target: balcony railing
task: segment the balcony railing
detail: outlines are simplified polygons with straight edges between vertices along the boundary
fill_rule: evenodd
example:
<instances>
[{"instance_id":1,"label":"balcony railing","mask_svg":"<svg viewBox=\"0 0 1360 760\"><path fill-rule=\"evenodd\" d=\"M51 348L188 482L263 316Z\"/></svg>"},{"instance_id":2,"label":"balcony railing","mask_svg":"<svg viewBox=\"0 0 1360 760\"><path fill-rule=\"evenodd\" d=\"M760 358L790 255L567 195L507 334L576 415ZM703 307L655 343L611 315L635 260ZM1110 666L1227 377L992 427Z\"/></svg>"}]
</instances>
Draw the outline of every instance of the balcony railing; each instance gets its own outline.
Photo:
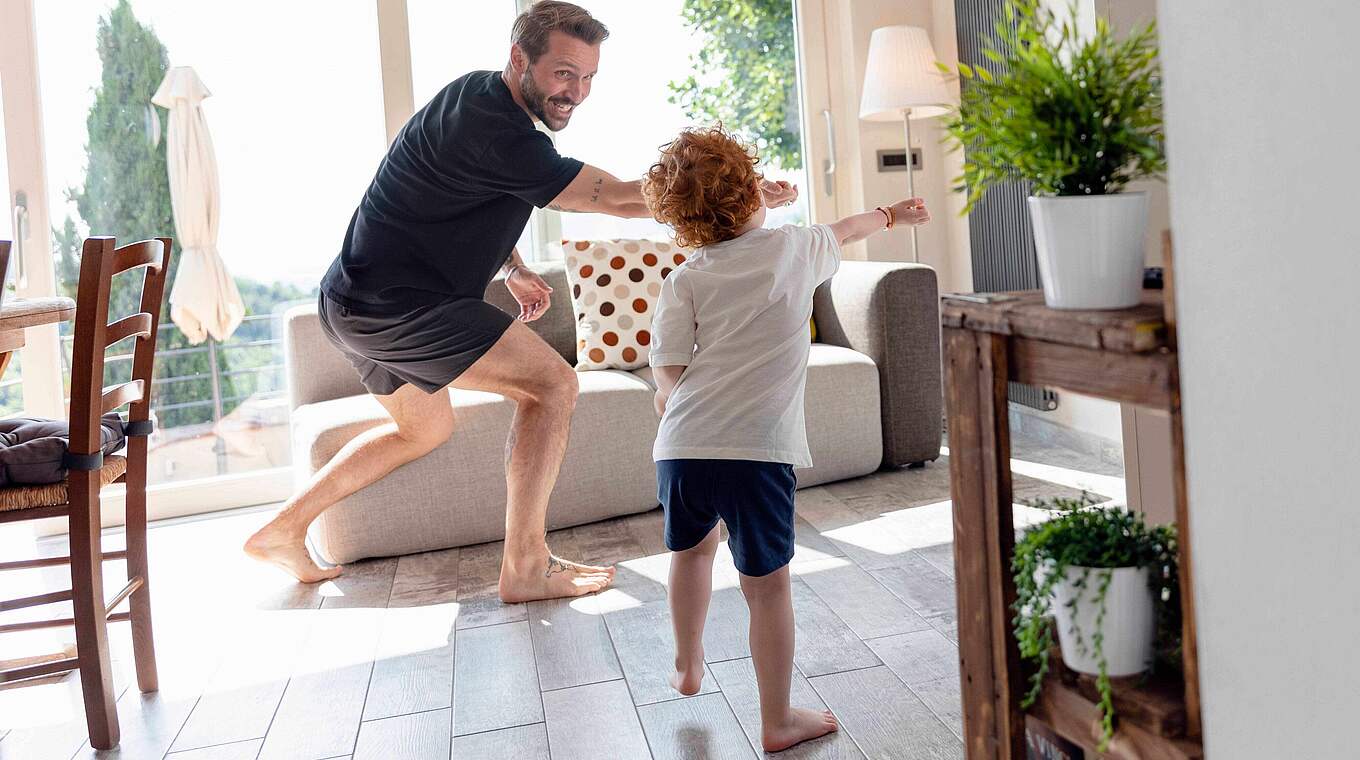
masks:
<instances>
[{"instance_id":1,"label":"balcony railing","mask_svg":"<svg viewBox=\"0 0 1360 760\"><path fill-rule=\"evenodd\" d=\"M153 381L152 408L164 429L218 422L246 399L263 400L284 396L283 364L280 338L276 337L270 324L275 318L271 314L247 315L234 335L221 343L211 339L197 345L183 346L182 333L177 325L168 321L159 326L158 345L177 345L157 351L157 366ZM207 371L178 373L165 368L190 364L184 359L206 355ZM106 372L118 372L118 365L129 367L133 355L129 352L106 357ZM64 334L61 338L63 367L69 379L73 336ZM224 379L229 387L235 386L233 378L254 377L254 382L241 384L252 389L248 392L228 394L223 391ZM252 365L249 358L233 359L247 349L264 349L268 359ZM169 392L173 388L189 383L201 383L206 380L206 387L199 393ZM204 415L193 415L189 411L203 409ZM11 380L0 384L1 388L18 380Z\"/></svg>"}]
</instances>

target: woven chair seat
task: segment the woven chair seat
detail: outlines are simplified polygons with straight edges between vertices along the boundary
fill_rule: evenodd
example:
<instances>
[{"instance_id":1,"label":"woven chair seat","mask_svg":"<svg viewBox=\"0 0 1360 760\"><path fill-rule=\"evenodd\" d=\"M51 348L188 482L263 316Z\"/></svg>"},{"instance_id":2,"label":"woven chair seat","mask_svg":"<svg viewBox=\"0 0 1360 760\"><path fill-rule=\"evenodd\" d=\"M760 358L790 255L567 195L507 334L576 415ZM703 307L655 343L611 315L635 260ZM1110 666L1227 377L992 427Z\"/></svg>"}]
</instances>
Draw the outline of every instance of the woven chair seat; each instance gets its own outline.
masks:
<instances>
[{"instance_id":1,"label":"woven chair seat","mask_svg":"<svg viewBox=\"0 0 1360 760\"><path fill-rule=\"evenodd\" d=\"M57 483L0 488L0 512L63 505L68 503L69 499L67 480ZM123 475L127 469L127 459L123 456L111 455L105 457L100 472L100 487L108 485Z\"/></svg>"}]
</instances>

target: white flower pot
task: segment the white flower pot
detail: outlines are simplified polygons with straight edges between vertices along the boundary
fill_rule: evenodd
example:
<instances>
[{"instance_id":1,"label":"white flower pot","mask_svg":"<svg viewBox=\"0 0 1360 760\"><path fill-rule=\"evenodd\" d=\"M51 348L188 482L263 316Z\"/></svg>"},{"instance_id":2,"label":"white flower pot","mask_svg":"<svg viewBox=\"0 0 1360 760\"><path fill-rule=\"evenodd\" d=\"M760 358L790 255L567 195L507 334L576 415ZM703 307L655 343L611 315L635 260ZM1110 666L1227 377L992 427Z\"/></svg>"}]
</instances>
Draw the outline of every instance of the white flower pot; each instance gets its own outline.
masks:
<instances>
[{"instance_id":1,"label":"white flower pot","mask_svg":"<svg viewBox=\"0 0 1360 760\"><path fill-rule=\"evenodd\" d=\"M1145 568L1092 568L1068 567L1064 579L1055 584L1053 603L1063 661L1071 670L1094 675L1099 673L1099 662L1094 651L1093 638L1098 630L1103 632L1103 650L1109 677L1135 675L1148 669L1152 664L1156 630L1154 597L1149 587L1149 570ZM1103 575L1112 574L1106 595L1104 619L1098 629L1096 622L1100 609L1096 602ZM1085 586L1077 586L1087 570Z\"/></svg>"},{"instance_id":2,"label":"white flower pot","mask_svg":"<svg viewBox=\"0 0 1360 760\"><path fill-rule=\"evenodd\" d=\"M1127 308L1138 304L1141 296L1144 253L1143 238L1146 225L1148 198L1144 191L1109 195L1029 197L1028 203L1033 224L1039 268L1047 306L1060 309L1110 309Z\"/></svg>"}]
</instances>

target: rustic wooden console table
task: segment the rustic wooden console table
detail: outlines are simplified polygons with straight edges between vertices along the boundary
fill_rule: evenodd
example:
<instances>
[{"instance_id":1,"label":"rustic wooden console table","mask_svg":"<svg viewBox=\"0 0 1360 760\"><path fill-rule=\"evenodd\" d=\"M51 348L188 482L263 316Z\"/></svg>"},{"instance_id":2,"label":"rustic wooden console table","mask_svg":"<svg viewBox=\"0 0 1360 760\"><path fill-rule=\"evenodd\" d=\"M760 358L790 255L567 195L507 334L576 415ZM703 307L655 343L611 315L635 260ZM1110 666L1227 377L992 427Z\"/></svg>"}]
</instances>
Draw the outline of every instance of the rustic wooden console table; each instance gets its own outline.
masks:
<instances>
[{"instance_id":1,"label":"rustic wooden console table","mask_svg":"<svg viewBox=\"0 0 1360 760\"><path fill-rule=\"evenodd\" d=\"M1010 300L979 304L945 296L941 307L954 525L960 655L966 753L969 760L1026 758L1026 722L1036 722L1083 749L1087 758L1202 758L1192 568L1189 546L1178 372L1173 317L1163 308L1162 291L1147 290L1141 306L1121 311L1063 311L1046 308L1041 291L1017 291ZM1007 381L1054 387L1092 396L1170 411L1172 426L1173 471L1183 613L1183 676L1154 684L1118 683L1115 690L1116 734L1104 756L1095 752L1100 734L1098 702L1089 679L1064 672L1057 656L1039 702L1026 712L1019 707L1027 682L1011 624L1016 591L1010 568L1014 542Z\"/></svg>"}]
</instances>

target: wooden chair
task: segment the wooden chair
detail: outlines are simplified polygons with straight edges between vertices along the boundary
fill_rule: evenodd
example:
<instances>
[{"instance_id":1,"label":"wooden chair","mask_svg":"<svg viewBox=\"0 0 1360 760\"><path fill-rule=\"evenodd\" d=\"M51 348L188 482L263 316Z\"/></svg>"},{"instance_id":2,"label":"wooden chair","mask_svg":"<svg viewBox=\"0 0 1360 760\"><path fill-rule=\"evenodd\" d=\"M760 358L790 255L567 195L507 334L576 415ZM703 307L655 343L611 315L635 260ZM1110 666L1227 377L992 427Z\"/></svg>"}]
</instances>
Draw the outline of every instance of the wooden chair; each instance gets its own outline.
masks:
<instances>
[{"instance_id":1,"label":"wooden chair","mask_svg":"<svg viewBox=\"0 0 1360 760\"><path fill-rule=\"evenodd\" d=\"M0 571L70 564L71 589L0 602L0 612L63 601L72 601L74 617L0 625L0 633L75 625L76 656L0 671L0 684L79 669L90 742L96 750L116 747L120 737L109 655L107 621L130 620L138 686L145 693L158 688L152 629L147 553L146 487L150 402L157 331L171 248L170 238L158 238L116 248L113 237L93 237L84 242L78 289L72 368L67 477L63 483L0 489L0 523L56 517L68 518L70 556L2 562ZM100 489L112 482L126 482L126 551L104 552L101 547ZM111 281L116 273L143 268L140 312L108 324ZM114 343L136 335L131 381L104 389L105 350ZM100 416L129 403L126 456L101 455ZM129 583L105 603L102 561L125 559ZM130 612L113 612L127 599Z\"/></svg>"}]
</instances>

